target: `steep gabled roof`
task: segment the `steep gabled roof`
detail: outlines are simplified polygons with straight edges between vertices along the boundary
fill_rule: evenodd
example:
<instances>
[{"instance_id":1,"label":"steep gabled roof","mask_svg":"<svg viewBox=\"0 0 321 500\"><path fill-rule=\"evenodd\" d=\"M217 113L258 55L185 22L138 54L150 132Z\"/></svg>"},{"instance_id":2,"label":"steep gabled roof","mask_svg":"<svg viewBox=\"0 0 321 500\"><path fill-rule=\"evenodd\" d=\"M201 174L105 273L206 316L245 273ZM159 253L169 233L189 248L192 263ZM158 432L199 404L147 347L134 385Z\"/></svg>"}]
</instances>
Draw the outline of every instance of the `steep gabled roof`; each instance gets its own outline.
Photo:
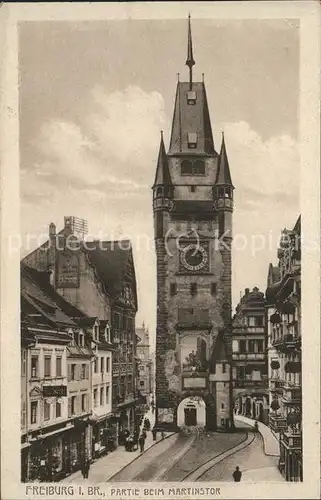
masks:
<instances>
[{"instance_id":1,"label":"steep gabled roof","mask_svg":"<svg viewBox=\"0 0 321 500\"><path fill-rule=\"evenodd\" d=\"M131 244L130 240L122 240L118 241L98 241L86 242L87 256L90 263L95 269L98 277L104 285L107 292L112 298L117 298L123 288L124 280L128 266L132 264L133 282L135 298L137 305L137 297L135 271L133 263L133 258Z\"/></svg>"},{"instance_id":2,"label":"steep gabled roof","mask_svg":"<svg viewBox=\"0 0 321 500\"><path fill-rule=\"evenodd\" d=\"M230 171L229 163L227 155L225 143L224 134L222 134L222 143L218 161L218 166L216 179L215 183L216 185L231 186L233 187Z\"/></svg>"},{"instance_id":3,"label":"steep gabled roof","mask_svg":"<svg viewBox=\"0 0 321 500\"><path fill-rule=\"evenodd\" d=\"M190 84L187 82L178 82L177 87L172 126L170 145L168 155L188 154L196 154L214 156L218 155L215 151L209 112L206 93L204 82L192 82L192 92L195 92L196 98L195 104L188 104L187 96L190 91ZM197 141L196 148L192 149L188 147L188 133L197 133Z\"/></svg>"},{"instance_id":4,"label":"steep gabled roof","mask_svg":"<svg viewBox=\"0 0 321 500\"><path fill-rule=\"evenodd\" d=\"M165 149L163 138L163 133L161 133L161 138L159 152L157 165L155 179L153 187L158 186L171 186L172 184L169 169L168 160Z\"/></svg>"}]
</instances>

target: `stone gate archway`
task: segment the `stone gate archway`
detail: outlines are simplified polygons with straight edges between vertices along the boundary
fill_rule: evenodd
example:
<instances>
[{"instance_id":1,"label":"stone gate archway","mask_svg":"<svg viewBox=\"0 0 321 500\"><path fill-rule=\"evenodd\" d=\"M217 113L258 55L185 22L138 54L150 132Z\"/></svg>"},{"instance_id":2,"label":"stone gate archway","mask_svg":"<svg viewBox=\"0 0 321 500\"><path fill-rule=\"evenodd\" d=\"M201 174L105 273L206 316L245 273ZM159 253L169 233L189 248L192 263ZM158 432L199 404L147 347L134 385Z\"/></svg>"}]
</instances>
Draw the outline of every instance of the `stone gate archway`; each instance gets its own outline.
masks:
<instances>
[{"instance_id":1,"label":"stone gate archway","mask_svg":"<svg viewBox=\"0 0 321 500\"><path fill-rule=\"evenodd\" d=\"M177 408L177 427L190 427L194 426L201 427L206 427L206 404L203 398L198 396L196 397L190 396L183 399L179 404Z\"/></svg>"}]
</instances>

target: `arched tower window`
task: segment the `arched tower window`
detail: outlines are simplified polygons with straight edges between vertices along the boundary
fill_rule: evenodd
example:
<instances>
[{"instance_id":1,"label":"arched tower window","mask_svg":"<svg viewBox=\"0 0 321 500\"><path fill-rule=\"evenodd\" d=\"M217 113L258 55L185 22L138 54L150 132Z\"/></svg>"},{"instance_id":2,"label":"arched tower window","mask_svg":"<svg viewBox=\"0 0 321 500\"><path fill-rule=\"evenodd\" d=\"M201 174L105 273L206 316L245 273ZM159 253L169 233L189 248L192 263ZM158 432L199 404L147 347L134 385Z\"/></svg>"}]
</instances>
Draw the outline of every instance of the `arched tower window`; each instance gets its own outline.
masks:
<instances>
[{"instance_id":1,"label":"arched tower window","mask_svg":"<svg viewBox=\"0 0 321 500\"><path fill-rule=\"evenodd\" d=\"M156 197L162 197L163 193L163 188L161 187L157 187L156 192Z\"/></svg>"},{"instance_id":2,"label":"arched tower window","mask_svg":"<svg viewBox=\"0 0 321 500\"><path fill-rule=\"evenodd\" d=\"M205 162L202 160L197 160L194 162L193 169L193 173L197 175L204 175L205 173Z\"/></svg>"},{"instance_id":3,"label":"arched tower window","mask_svg":"<svg viewBox=\"0 0 321 500\"><path fill-rule=\"evenodd\" d=\"M193 165L191 161L189 160L183 160L181 164L181 174L184 175L192 175L193 171Z\"/></svg>"}]
</instances>

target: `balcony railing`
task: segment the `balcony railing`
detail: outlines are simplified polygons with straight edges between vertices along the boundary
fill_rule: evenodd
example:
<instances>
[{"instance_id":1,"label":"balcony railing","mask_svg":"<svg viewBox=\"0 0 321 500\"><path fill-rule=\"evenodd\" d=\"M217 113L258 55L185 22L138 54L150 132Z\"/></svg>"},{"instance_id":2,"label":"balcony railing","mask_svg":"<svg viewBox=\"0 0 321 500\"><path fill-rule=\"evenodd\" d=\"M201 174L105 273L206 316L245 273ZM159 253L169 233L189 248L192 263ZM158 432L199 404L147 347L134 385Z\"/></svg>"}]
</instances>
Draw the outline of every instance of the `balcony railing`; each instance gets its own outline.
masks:
<instances>
[{"instance_id":1,"label":"balcony railing","mask_svg":"<svg viewBox=\"0 0 321 500\"><path fill-rule=\"evenodd\" d=\"M284 432L281 437L281 442L289 449L293 449L300 450L302 447L302 440L301 433L297 432L296 433Z\"/></svg>"},{"instance_id":2,"label":"balcony railing","mask_svg":"<svg viewBox=\"0 0 321 500\"><path fill-rule=\"evenodd\" d=\"M281 415L270 415L269 418L269 425L271 429L275 432L279 433L280 432L284 432L287 428L287 424L286 417L285 417Z\"/></svg>"},{"instance_id":3,"label":"balcony railing","mask_svg":"<svg viewBox=\"0 0 321 500\"><path fill-rule=\"evenodd\" d=\"M261 361L265 359L266 357L265 353L245 353L233 352L232 354L233 360L237 361L238 360L246 360Z\"/></svg>"},{"instance_id":4,"label":"balcony railing","mask_svg":"<svg viewBox=\"0 0 321 500\"><path fill-rule=\"evenodd\" d=\"M283 392L282 401L286 404L296 403L300 403L301 401L302 396L301 387L299 386L293 386L285 385L283 388Z\"/></svg>"}]
</instances>

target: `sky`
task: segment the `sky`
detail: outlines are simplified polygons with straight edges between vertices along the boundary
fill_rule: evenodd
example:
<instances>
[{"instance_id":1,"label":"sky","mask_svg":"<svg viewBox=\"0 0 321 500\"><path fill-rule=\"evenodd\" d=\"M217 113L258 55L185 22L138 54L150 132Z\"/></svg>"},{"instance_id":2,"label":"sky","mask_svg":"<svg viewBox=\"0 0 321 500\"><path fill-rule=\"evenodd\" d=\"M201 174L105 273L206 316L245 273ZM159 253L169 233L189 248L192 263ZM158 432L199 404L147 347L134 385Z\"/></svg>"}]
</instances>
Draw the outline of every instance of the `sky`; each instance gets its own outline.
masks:
<instances>
[{"instance_id":1,"label":"sky","mask_svg":"<svg viewBox=\"0 0 321 500\"><path fill-rule=\"evenodd\" d=\"M26 255L47 238L49 222L54 222L60 231L65 214L80 217L88 221L89 237L112 239L128 238L132 239L138 287L139 310L137 316L137 327L145 320L154 339L156 320L156 272L153 236L152 193L161 129L168 147L178 72L181 81L188 80L188 69L185 65L187 46L187 20L128 20L73 22L21 22L19 35L21 218L22 255ZM300 170L298 137L299 59L299 26L293 20L228 20L192 19L192 28L195 64L194 71L195 79L200 81L204 72L216 151L220 148L221 134L223 130L235 192L233 223L234 238L233 261L233 303L235 307L244 289L256 286L265 291L269 262L277 264L276 251L281 229L293 227L300 212L299 191Z\"/></svg>"}]
</instances>

